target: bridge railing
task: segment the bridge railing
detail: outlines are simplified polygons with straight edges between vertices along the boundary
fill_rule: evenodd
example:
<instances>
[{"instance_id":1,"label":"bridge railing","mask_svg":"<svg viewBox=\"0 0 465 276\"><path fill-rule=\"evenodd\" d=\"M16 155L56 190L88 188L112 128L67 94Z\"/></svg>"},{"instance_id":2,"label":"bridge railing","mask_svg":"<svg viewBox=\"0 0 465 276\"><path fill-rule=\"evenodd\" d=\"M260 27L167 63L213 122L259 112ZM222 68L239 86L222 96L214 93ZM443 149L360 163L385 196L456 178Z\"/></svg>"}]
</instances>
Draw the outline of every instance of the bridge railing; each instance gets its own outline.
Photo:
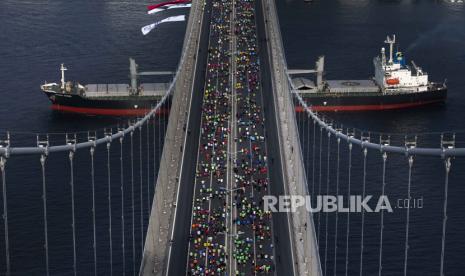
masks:
<instances>
[{"instance_id":1,"label":"bridge railing","mask_svg":"<svg viewBox=\"0 0 465 276\"><path fill-rule=\"evenodd\" d=\"M167 275L169 268L169 260L172 247L172 243L174 231L174 222L178 208L176 202L179 195L182 159L183 151L186 147L187 132L186 127L189 120L189 113L193 90L194 79L200 42L201 28L203 26L204 12L206 2L202 0L193 2L190 12L189 19L184 40L181 62L179 67L181 76L177 83L176 94L173 98L173 107L177 108L170 115L169 123L166 136L159 177L157 181L157 188L153 206L140 269L140 275Z\"/></svg>"},{"instance_id":2,"label":"bridge railing","mask_svg":"<svg viewBox=\"0 0 465 276\"><path fill-rule=\"evenodd\" d=\"M278 138L280 145L281 158L283 165L283 177L285 194L290 196L303 195L310 195L307 183L307 178L303 161L303 154L300 147L299 137L296 119L294 115L294 109L292 96L289 92L286 73L287 68L278 16L275 4L275 1L263 1L263 9L266 31L266 37L269 47L272 81L274 93L275 109L277 118ZM296 212L288 214L291 239L291 250L293 255L294 265L293 270L294 275L323 275L321 265L313 213L306 212L305 208L298 208Z\"/></svg>"}]
</instances>

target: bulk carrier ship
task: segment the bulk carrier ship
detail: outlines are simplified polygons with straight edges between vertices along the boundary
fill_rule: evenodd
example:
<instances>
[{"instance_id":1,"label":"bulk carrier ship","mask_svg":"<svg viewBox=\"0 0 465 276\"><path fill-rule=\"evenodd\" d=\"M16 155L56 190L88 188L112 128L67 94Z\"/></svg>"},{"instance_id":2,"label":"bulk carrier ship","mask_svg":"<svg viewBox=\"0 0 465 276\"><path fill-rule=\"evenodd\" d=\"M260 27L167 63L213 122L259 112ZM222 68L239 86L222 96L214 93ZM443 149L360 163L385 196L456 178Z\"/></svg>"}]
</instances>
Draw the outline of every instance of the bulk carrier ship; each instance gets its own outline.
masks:
<instances>
[{"instance_id":1,"label":"bulk carrier ship","mask_svg":"<svg viewBox=\"0 0 465 276\"><path fill-rule=\"evenodd\" d=\"M385 43L389 44L389 57L386 57L385 48L381 48L380 56L374 58L375 76L370 80L324 80L324 57L320 57L316 64L316 70L287 70L290 75L316 74L316 84L307 78L297 77L292 80L297 91L310 107L316 111L360 111L408 108L444 102L447 96L447 87L445 83L429 82L428 74L412 61L410 66L406 64L406 60L402 53L398 51L394 54L393 50L396 39L394 34L392 37L387 37ZM130 58L130 74L131 84L94 84L82 85L77 82L65 81L65 66L61 64L61 83L46 83L40 87L51 101L53 110L91 115L138 116L146 114L157 104L167 91L170 83L145 83L138 85L137 78L141 76L156 75L172 75L174 72L137 72L137 65L134 60ZM302 111L302 107L297 106L296 111ZM161 109L161 113L168 110Z\"/></svg>"},{"instance_id":2,"label":"bulk carrier ship","mask_svg":"<svg viewBox=\"0 0 465 276\"><path fill-rule=\"evenodd\" d=\"M323 80L324 66L324 57L320 57L316 64L316 70L289 70L290 75L299 75L309 73L316 73L316 85L310 79L299 77L293 79L294 85L300 95L313 110L318 111L358 111L381 110L407 108L444 102L447 96L447 87L445 83L437 83L428 81L428 74L412 61L410 66L406 64L406 60L402 53L398 51L394 54L393 50L396 39L394 34L392 37L387 37L385 43L389 44L389 58L386 57L385 48L381 48L380 56L374 58L375 77L370 80ZM302 111L302 107L296 107L297 111Z\"/></svg>"},{"instance_id":3,"label":"bulk carrier ship","mask_svg":"<svg viewBox=\"0 0 465 276\"><path fill-rule=\"evenodd\" d=\"M170 83L144 83L138 84L138 76L162 75L171 75L175 73L171 72L137 72L137 65L133 59L130 59L130 78L131 84L92 84L82 85L78 82L65 80L65 71L68 69L61 63L61 79L60 83L44 83L40 88L47 96L52 103L51 108L56 111L78 113L89 115L131 116L141 116L147 113L158 103L168 90ZM161 108L159 112L166 112L166 109Z\"/></svg>"}]
</instances>

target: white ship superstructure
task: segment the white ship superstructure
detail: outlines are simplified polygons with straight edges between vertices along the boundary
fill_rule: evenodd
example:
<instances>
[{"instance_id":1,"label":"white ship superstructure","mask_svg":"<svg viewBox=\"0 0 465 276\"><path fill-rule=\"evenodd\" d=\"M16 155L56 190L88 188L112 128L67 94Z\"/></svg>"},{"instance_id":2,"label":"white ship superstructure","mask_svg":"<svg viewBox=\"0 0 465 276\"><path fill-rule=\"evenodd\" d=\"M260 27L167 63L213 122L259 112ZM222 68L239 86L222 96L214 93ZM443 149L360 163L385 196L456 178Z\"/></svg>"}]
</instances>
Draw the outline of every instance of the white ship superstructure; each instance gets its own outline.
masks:
<instances>
[{"instance_id":1,"label":"white ship superstructure","mask_svg":"<svg viewBox=\"0 0 465 276\"><path fill-rule=\"evenodd\" d=\"M381 48L381 55L374 58L375 74L375 80L383 92L383 93L404 92L420 92L427 91L429 85L428 78L428 74L425 72L412 61L412 67L405 64L405 59L400 51L396 53L394 58L393 48L396 41L394 34L392 37L387 37L385 43L389 44L389 59L386 58L385 47Z\"/></svg>"}]
</instances>

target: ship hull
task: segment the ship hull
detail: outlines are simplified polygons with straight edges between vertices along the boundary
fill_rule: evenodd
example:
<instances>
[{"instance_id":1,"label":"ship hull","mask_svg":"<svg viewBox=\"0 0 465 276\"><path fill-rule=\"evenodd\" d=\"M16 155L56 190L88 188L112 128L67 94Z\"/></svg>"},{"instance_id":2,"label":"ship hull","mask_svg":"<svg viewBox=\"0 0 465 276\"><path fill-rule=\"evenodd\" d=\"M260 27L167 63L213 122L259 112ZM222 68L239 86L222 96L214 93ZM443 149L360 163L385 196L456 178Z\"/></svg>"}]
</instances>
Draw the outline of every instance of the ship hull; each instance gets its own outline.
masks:
<instances>
[{"instance_id":1,"label":"ship hull","mask_svg":"<svg viewBox=\"0 0 465 276\"><path fill-rule=\"evenodd\" d=\"M52 103L51 109L59 112L74 113L89 115L121 116L142 116L150 112L152 108L158 104L160 97L148 97L134 96L128 97L88 98L75 94L44 92ZM165 113L169 111L166 104L157 113Z\"/></svg>"},{"instance_id":2,"label":"ship hull","mask_svg":"<svg viewBox=\"0 0 465 276\"><path fill-rule=\"evenodd\" d=\"M339 111L343 112L348 111L363 111L386 110L409 108L420 106L443 103L447 97L447 88L443 87L429 91L412 93L385 94L379 93L353 93L347 94L337 93L327 93L301 94L302 97L308 106L311 106L312 110L322 112L332 112ZM296 111L300 112L303 111L302 106L296 106Z\"/></svg>"}]
</instances>

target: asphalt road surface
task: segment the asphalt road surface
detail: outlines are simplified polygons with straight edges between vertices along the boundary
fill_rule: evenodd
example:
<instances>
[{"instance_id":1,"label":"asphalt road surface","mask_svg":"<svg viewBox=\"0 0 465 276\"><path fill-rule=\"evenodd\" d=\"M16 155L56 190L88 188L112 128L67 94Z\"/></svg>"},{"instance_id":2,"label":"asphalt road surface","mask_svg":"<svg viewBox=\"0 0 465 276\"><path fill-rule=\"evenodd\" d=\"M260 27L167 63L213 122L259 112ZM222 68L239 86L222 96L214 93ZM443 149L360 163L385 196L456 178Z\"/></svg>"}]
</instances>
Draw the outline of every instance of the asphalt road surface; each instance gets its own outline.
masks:
<instances>
[{"instance_id":1,"label":"asphalt road surface","mask_svg":"<svg viewBox=\"0 0 465 276\"><path fill-rule=\"evenodd\" d=\"M262 0L257 0L255 6L256 6L257 30L259 42L259 55L261 63L261 82L263 91L268 91L267 95L263 97L264 111L266 120L265 121L266 133L269 158L270 186L271 194L275 196L284 195L283 175L279 150L278 133L277 124L275 117L274 99L272 95L271 72L271 59L268 47L267 37L265 35L265 19L263 15L262 4ZM291 242L289 234L289 228L287 214L283 213L273 213L272 217L273 223L273 230L275 243L276 261L276 265L277 275L293 275L292 271L293 263L291 251Z\"/></svg>"},{"instance_id":2,"label":"asphalt road surface","mask_svg":"<svg viewBox=\"0 0 465 276\"><path fill-rule=\"evenodd\" d=\"M270 63L266 41L260 34L264 34L264 24L260 1L244 1L222 0L214 2L207 1L196 68L193 95L189 121L187 125L188 141L184 150L184 166L180 180L181 186L169 268L169 275L292 275L292 264L287 215L264 213L262 197L270 194L277 195L284 194L276 124L270 75Z\"/></svg>"},{"instance_id":3,"label":"asphalt road surface","mask_svg":"<svg viewBox=\"0 0 465 276\"><path fill-rule=\"evenodd\" d=\"M185 111L190 113L189 122L187 122L186 130L188 134L186 145L183 150L184 166L182 170L180 182L181 188L179 191L179 200L176 205L178 209L175 224L172 246L170 262L168 265L168 275L186 275L185 264L187 261L187 255L190 227L191 210L192 206L191 202L193 194L193 186L195 174L195 168L198 146L198 138L200 134L200 120L202 97L203 93L194 93L197 91L202 91L204 87L205 71L207 59L208 40L210 25L212 0L206 0L206 3L201 32L199 44L199 52L197 53L196 72L194 83L191 106L191 110Z\"/></svg>"}]
</instances>

